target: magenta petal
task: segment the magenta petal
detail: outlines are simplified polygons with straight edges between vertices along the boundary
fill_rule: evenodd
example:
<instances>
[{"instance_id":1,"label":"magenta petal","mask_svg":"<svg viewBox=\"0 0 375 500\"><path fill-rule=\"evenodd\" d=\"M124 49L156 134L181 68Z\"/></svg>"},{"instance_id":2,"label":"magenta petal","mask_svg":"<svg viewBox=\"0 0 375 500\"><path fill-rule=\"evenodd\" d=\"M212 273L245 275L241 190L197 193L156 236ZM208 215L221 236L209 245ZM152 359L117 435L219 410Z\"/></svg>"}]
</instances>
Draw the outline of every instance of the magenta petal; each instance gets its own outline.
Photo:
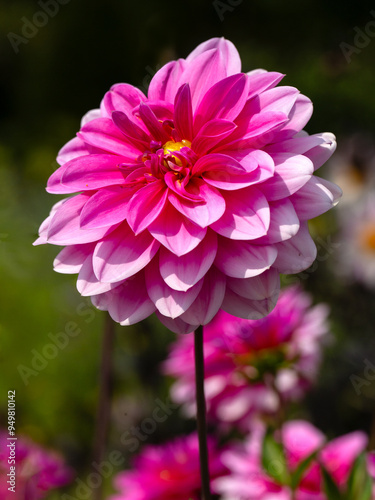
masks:
<instances>
[{"instance_id":1,"label":"magenta petal","mask_svg":"<svg viewBox=\"0 0 375 500\"><path fill-rule=\"evenodd\" d=\"M245 169L236 159L229 155L216 153L215 153L200 157L193 167L192 172L193 175L200 175L207 172L212 171L217 171L222 172L224 176L226 171L228 172L227 179L231 176L228 174L239 175L246 173Z\"/></svg>"},{"instance_id":2,"label":"magenta petal","mask_svg":"<svg viewBox=\"0 0 375 500\"><path fill-rule=\"evenodd\" d=\"M225 202L223 197L217 189L206 184L204 180L197 178L193 178L190 182L188 186L190 189L194 188L193 192L199 195L203 201L199 203L180 197L173 193L170 193L168 198L171 204L183 215L201 227L204 228L216 221L222 216L225 210Z\"/></svg>"},{"instance_id":3,"label":"magenta petal","mask_svg":"<svg viewBox=\"0 0 375 500\"><path fill-rule=\"evenodd\" d=\"M221 141L230 135L237 127L233 122L226 120L219 119L215 119L208 122L201 128L196 136L192 142L192 148L195 153L199 156L206 154L209 150L213 148Z\"/></svg>"},{"instance_id":4,"label":"magenta petal","mask_svg":"<svg viewBox=\"0 0 375 500\"><path fill-rule=\"evenodd\" d=\"M113 320L124 326L129 326L145 319L153 313L156 309L154 305L148 296L143 272L142 272L126 280L119 286L113 290L104 294L106 296L96 296L91 299L95 306L108 311Z\"/></svg>"},{"instance_id":5,"label":"magenta petal","mask_svg":"<svg viewBox=\"0 0 375 500\"><path fill-rule=\"evenodd\" d=\"M127 139L136 144L139 150L145 150L149 148L150 138L142 128L141 128L135 123L129 119L127 115L119 111L114 111L112 114L112 119L114 123L119 129L127 138Z\"/></svg>"},{"instance_id":6,"label":"magenta petal","mask_svg":"<svg viewBox=\"0 0 375 500\"><path fill-rule=\"evenodd\" d=\"M104 293L112 289L114 285L110 283L101 283L96 277L93 270L92 261L92 255L89 255L86 259L80 270L77 280L77 289L82 296L90 296Z\"/></svg>"},{"instance_id":7,"label":"magenta petal","mask_svg":"<svg viewBox=\"0 0 375 500\"><path fill-rule=\"evenodd\" d=\"M155 140L160 141L164 143L170 140L168 133L164 129L162 125L150 107L146 104L142 103L139 108L139 113L142 120L146 126L150 133L154 138Z\"/></svg>"},{"instance_id":8,"label":"magenta petal","mask_svg":"<svg viewBox=\"0 0 375 500\"><path fill-rule=\"evenodd\" d=\"M281 112L288 116L295 103L298 96L299 92L295 87L283 86L271 89L264 92L252 99L251 104L249 107L249 112L257 113L262 112Z\"/></svg>"},{"instance_id":9,"label":"magenta petal","mask_svg":"<svg viewBox=\"0 0 375 500\"><path fill-rule=\"evenodd\" d=\"M82 228L91 228L104 227L119 223L126 219L128 211L128 203L135 191L135 189L119 186L113 186L108 188L102 188L92 196L90 198L82 210L80 218L80 224Z\"/></svg>"},{"instance_id":10,"label":"magenta petal","mask_svg":"<svg viewBox=\"0 0 375 500\"><path fill-rule=\"evenodd\" d=\"M161 323L169 330L175 333L180 334L186 334L190 333L194 331L198 328L198 324L194 325L184 322L180 317L173 319L169 317L160 314L157 310L156 315Z\"/></svg>"},{"instance_id":11,"label":"magenta petal","mask_svg":"<svg viewBox=\"0 0 375 500\"><path fill-rule=\"evenodd\" d=\"M150 83L148 91L148 96L149 100L164 100L173 103L178 89L180 85L181 74L186 66L184 59L178 59L180 60L170 62L165 65L155 74Z\"/></svg>"},{"instance_id":12,"label":"magenta petal","mask_svg":"<svg viewBox=\"0 0 375 500\"><path fill-rule=\"evenodd\" d=\"M123 184L125 180L124 171L119 167L126 159L120 156L107 154L99 155L94 154L88 156L77 158L72 160L60 168L64 169L62 173L61 182L64 188L69 188L71 192L84 191L89 191L112 185Z\"/></svg>"},{"instance_id":13,"label":"magenta petal","mask_svg":"<svg viewBox=\"0 0 375 500\"><path fill-rule=\"evenodd\" d=\"M312 103L310 99L303 95L299 95L289 115L289 121L277 135L277 140L282 140L287 138L292 137L297 133L301 131L307 123L311 117L313 111L313 107Z\"/></svg>"},{"instance_id":14,"label":"magenta petal","mask_svg":"<svg viewBox=\"0 0 375 500\"><path fill-rule=\"evenodd\" d=\"M275 162L275 170L274 177L269 179L264 183L262 184L261 188L269 201L272 201L287 197L299 190L311 177L313 173L313 164L309 159L302 155L296 155L285 153L278 153L272 155Z\"/></svg>"},{"instance_id":15,"label":"magenta petal","mask_svg":"<svg viewBox=\"0 0 375 500\"><path fill-rule=\"evenodd\" d=\"M106 112L106 116L110 118L113 111L120 111L130 116L132 115L132 110L142 102L146 100L146 96L137 88L125 83L120 83L112 86L109 92L106 93L103 99L102 108L104 108Z\"/></svg>"},{"instance_id":16,"label":"magenta petal","mask_svg":"<svg viewBox=\"0 0 375 500\"><path fill-rule=\"evenodd\" d=\"M58 153L57 161L60 165L64 165L67 162L77 157L84 156L89 154L86 144L82 140L77 137L75 137L62 147Z\"/></svg>"},{"instance_id":17,"label":"magenta petal","mask_svg":"<svg viewBox=\"0 0 375 500\"><path fill-rule=\"evenodd\" d=\"M47 183L46 192L53 194L67 194L74 193L78 190L69 186L65 186L61 184L61 179L66 170L69 165L69 161L62 166L57 169L49 178Z\"/></svg>"},{"instance_id":18,"label":"magenta petal","mask_svg":"<svg viewBox=\"0 0 375 500\"><path fill-rule=\"evenodd\" d=\"M189 63L193 62L199 56L203 53L211 50L215 49L219 51L224 61L227 73L225 76L236 74L241 72L241 60L238 52L236 48L233 43L226 39L216 37L218 38L213 38L206 41L197 46L188 56L185 60Z\"/></svg>"},{"instance_id":19,"label":"magenta petal","mask_svg":"<svg viewBox=\"0 0 375 500\"><path fill-rule=\"evenodd\" d=\"M272 246L257 246L245 241L230 240L222 237L219 240L218 250L215 264L225 275L237 278L249 278L260 274L271 267L277 256L277 250Z\"/></svg>"},{"instance_id":20,"label":"magenta petal","mask_svg":"<svg viewBox=\"0 0 375 500\"><path fill-rule=\"evenodd\" d=\"M193 250L203 239L208 229L200 227L182 215L171 205L167 204L164 209L156 219L149 225L148 229L152 236L157 239L160 243L177 256L181 256Z\"/></svg>"},{"instance_id":21,"label":"magenta petal","mask_svg":"<svg viewBox=\"0 0 375 500\"><path fill-rule=\"evenodd\" d=\"M56 257L53 264L55 271L60 273L67 274L75 274L79 272L84 262L90 254L91 256L96 244L85 244L83 245L73 245L65 247Z\"/></svg>"},{"instance_id":22,"label":"magenta petal","mask_svg":"<svg viewBox=\"0 0 375 500\"><path fill-rule=\"evenodd\" d=\"M206 93L200 103L195 113L194 122L194 130L196 134L206 122L215 119L226 119L232 121L236 118L244 106L247 99L249 84L246 74L236 74L228 77L220 81L211 87Z\"/></svg>"},{"instance_id":23,"label":"magenta petal","mask_svg":"<svg viewBox=\"0 0 375 500\"><path fill-rule=\"evenodd\" d=\"M257 301L267 299L279 294L280 286L280 280L279 273L273 268L270 269L255 277L244 279L227 277L227 286L238 295L244 298Z\"/></svg>"},{"instance_id":24,"label":"magenta petal","mask_svg":"<svg viewBox=\"0 0 375 500\"><path fill-rule=\"evenodd\" d=\"M85 230L80 227L80 214L84 205L88 201L89 196L82 194L64 200L64 201L54 215L49 226L48 233L48 243L59 245L67 245L88 243L96 241L102 238L111 228L98 228Z\"/></svg>"},{"instance_id":25,"label":"magenta petal","mask_svg":"<svg viewBox=\"0 0 375 500\"><path fill-rule=\"evenodd\" d=\"M129 160L135 161L136 159L142 151L138 148L126 141L123 134L120 131L115 125L111 119L105 118L100 118L91 121L84 126L77 135L81 139L85 142L91 145L99 148L107 152L114 153L123 156Z\"/></svg>"},{"instance_id":26,"label":"magenta petal","mask_svg":"<svg viewBox=\"0 0 375 500\"><path fill-rule=\"evenodd\" d=\"M162 247L159 254L160 274L168 286L176 290L182 291L186 291L198 282L208 271L212 265L215 259L217 251L217 238L214 232L208 231L205 237L197 247L190 252L181 256L177 256L166 249Z\"/></svg>"},{"instance_id":27,"label":"magenta petal","mask_svg":"<svg viewBox=\"0 0 375 500\"><path fill-rule=\"evenodd\" d=\"M302 223L299 231L295 236L288 240L280 243L275 244L278 254L273 266L281 273L290 274L298 273L308 268L315 260L317 253L316 247L309 233L307 223Z\"/></svg>"},{"instance_id":28,"label":"magenta petal","mask_svg":"<svg viewBox=\"0 0 375 500\"><path fill-rule=\"evenodd\" d=\"M269 314L276 305L278 296L277 292L271 297L261 300L253 300L242 297L234 292L229 288L227 287L225 296L221 308L227 313L240 318L254 320L260 319Z\"/></svg>"},{"instance_id":29,"label":"magenta petal","mask_svg":"<svg viewBox=\"0 0 375 500\"><path fill-rule=\"evenodd\" d=\"M177 131L180 137L187 140L191 141L193 137L193 117L191 97L190 89L189 84L185 84L179 88L178 92L175 99L174 110L174 124Z\"/></svg>"},{"instance_id":30,"label":"magenta petal","mask_svg":"<svg viewBox=\"0 0 375 500\"><path fill-rule=\"evenodd\" d=\"M97 244L93 256L93 266L96 277L102 282L113 283L126 279L136 274L149 263L156 253L161 243L154 240L148 232L144 232L136 237L133 232L129 227L127 223L122 224L107 237Z\"/></svg>"},{"instance_id":31,"label":"magenta petal","mask_svg":"<svg viewBox=\"0 0 375 500\"><path fill-rule=\"evenodd\" d=\"M337 204L342 194L341 189L335 184L318 177L312 176L310 180L290 198L292 202L300 220L307 220L318 216L324 213Z\"/></svg>"},{"instance_id":32,"label":"magenta petal","mask_svg":"<svg viewBox=\"0 0 375 500\"><path fill-rule=\"evenodd\" d=\"M202 288L197 297L193 303L186 312L181 315L180 318L190 324L199 324L204 325L210 322L218 312L222 304L225 295L226 285L226 278L219 270L213 267L205 275Z\"/></svg>"},{"instance_id":33,"label":"magenta petal","mask_svg":"<svg viewBox=\"0 0 375 500\"><path fill-rule=\"evenodd\" d=\"M274 202L270 202L270 225L266 235L255 242L257 244L271 244L287 240L296 235L300 226L300 220L292 203L288 197Z\"/></svg>"},{"instance_id":34,"label":"magenta petal","mask_svg":"<svg viewBox=\"0 0 375 500\"><path fill-rule=\"evenodd\" d=\"M284 76L283 74L275 72L271 72L255 70L247 73L249 79L250 85L249 93L248 97L249 99L275 86L281 81Z\"/></svg>"},{"instance_id":35,"label":"magenta petal","mask_svg":"<svg viewBox=\"0 0 375 500\"><path fill-rule=\"evenodd\" d=\"M169 287L162 278L159 271L159 260L157 257L145 268L145 273L148 295L160 313L173 319L179 316L189 308L194 301L202 287L203 279L197 283L187 291L177 291Z\"/></svg>"},{"instance_id":36,"label":"magenta petal","mask_svg":"<svg viewBox=\"0 0 375 500\"><path fill-rule=\"evenodd\" d=\"M148 227L159 215L163 208L167 199L168 189L162 180L157 180L138 190L131 199L128 205L128 213L127 220L134 233L138 234Z\"/></svg>"},{"instance_id":37,"label":"magenta petal","mask_svg":"<svg viewBox=\"0 0 375 500\"><path fill-rule=\"evenodd\" d=\"M233 191L226 192L224 196L226 208L224 215L216 222L211 225L212 229L221 235L236 240L249 240L261 237L267 233L270 222L270 209L266 197L257 188L248 188L233 192Z\"/></svg>"}]
</instances>

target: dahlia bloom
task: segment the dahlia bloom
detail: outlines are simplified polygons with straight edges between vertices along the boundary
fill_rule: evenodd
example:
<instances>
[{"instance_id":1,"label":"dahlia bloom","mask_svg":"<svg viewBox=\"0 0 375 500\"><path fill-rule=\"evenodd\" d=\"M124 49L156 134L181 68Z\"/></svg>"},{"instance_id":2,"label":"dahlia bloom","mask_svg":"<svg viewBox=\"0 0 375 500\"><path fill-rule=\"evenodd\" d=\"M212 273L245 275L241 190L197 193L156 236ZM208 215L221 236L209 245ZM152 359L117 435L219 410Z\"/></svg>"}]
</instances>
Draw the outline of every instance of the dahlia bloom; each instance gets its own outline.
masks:
<instances>
[{"instance_id":1,"label":"dahlia bloom","mask_svg":"<svg viewBox=\"0 0 375 500\"><path fill-rule=\"evenodd\" d=\"M337 438L326 444L324 435L310 423L303 421L290 421L284 424L281 433L281 439L285 452L286 465L289 471L294 472L300 463L313 453L318 451L317 458L313 460L301 477L293 497L290 487L278 483L262 466L261 458L264 429L259 429L240 447L224 451L221 458L230 471L229 475L215 480L213 486L216 492L222 495L222 500L330 500L324 491L322 472L319 464L323 465L341 491L345 491L350 472L356 458L365 450L367 443L367 437L364 433L357 431Z\"/></svg>"},{"instance_id":2,"label":"dahlia bloom","mask_svg":"<svg viewBox=\"0 0 375 500\"><path fill-rule=\"evenodd\" d=\"M223 311L219 312L212 322L204 327L205 389L208 416L215 424L226 427L234 424L246 429L253 423L254 418L266 414L274 414L279 408L281 398L284 402L300 398L313 381L318 371L322 339L328 332L328 325L326 320L328 309L322 304L312 307L310 296L296 287L291 287L282 291L276 307L267 317L257 320L247 320L233 317ZM171 389L172 398L177 402L183 404L186 414L193 416L195 409L194 339L189 336L180 336L172 345L168 358L164 364L164 372L177 378Z\"/></svg>"},{"instance_id":3,"label":"dahlia bloom","mask_svg":"<svg viewBox=\"0 0 375 500\"><path fill-rule=\"evenodd\" d=\"M201 485L199 459L198 438L196 434L178 438L168 443L156 446L146 446L139 455L133 459L133 469L119 473L115 479L115 486L119 493L114 495L110 500L200 500L200 489ZM208 439L209 466L211 480L225 473L226 469L222 464L215 444L212 439Z\"/></svg>"},{"instance_id":4,"label":"dahlia bloom","mask_svg":"<svg viewBox=\"0 0 375 500\"><path fill-rule=\"evenodd\" d=\"M53 452L47 451L37 445L26 438L19 436L16 442L15 454L16 480L15 493L7 489L11 486L6 482L9 480L10 464L8 464L9 454L9 449L7 445L12 442L8 440L9 435L3 430L0 434L0 496L1 500L38 500L44 498L53 490L62 487L69 483L73 477L73 473L65 464L60 456Z\"/></svg>"},{"instance_id":5,"label":"dahlia bloom","mask_svg":"<svg viewBox=\"0 0 375 500\"><path fill-rule=\"evenodd\" d=\"M308 232L307 220L324 212L336 204L341 192L334 184L314 176L313 172L329 158L335 149L335 137L329 133L309 135L302 130L312 114L312 102L295 88L288 86L276 87L284 75L262 70L242 74L239 54L232 43L215 37L201 44L185 59L170 62L160 69L151 80L147 97L138 89L128 84L115 84L104 97L99 109L88 112L83 118L79 134L62 148L57 159L61 167L53 173L48 182L47 191L56 194L74 194L54 206L48 218L42 223L37 244L48 243L65 246L54 261L55 270L62 273L78 273L77 288L82 295L91 297L95 306L110 313L113 319L123 325L134 324L156 311L160 320L173 331L186 333L211 320L220 308L231 314L245 318L258 318L268 313L275 304L279 273L296 273L310 266L316 255L316 248Z\"/></svg>"}]
</instances>

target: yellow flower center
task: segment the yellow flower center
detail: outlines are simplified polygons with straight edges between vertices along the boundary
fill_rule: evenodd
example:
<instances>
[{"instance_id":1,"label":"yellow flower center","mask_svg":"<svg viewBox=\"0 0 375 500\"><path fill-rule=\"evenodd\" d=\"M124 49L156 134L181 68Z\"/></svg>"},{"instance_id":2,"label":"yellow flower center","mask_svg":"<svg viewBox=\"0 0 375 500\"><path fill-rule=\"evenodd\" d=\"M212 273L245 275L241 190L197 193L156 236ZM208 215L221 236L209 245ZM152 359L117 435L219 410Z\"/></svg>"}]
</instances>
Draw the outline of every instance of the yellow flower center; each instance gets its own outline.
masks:
<instances>
[{"instance_id":1,"label":"yellow flower center","mask_svg":"<svg viewBox=\"0 0 375 500\"><path fill-rule=\"evenodd\" d=\"M181 142L177 142L171 141L166 142L163 147L164 153L165 155L169 155L173 156L175 163L180 166L182 165L180 159L173 154L176 151L180 151L183 147L187 147L190 148L191 146L191 142L187 140L182 140Z\"/></svg>"}]
</instances>

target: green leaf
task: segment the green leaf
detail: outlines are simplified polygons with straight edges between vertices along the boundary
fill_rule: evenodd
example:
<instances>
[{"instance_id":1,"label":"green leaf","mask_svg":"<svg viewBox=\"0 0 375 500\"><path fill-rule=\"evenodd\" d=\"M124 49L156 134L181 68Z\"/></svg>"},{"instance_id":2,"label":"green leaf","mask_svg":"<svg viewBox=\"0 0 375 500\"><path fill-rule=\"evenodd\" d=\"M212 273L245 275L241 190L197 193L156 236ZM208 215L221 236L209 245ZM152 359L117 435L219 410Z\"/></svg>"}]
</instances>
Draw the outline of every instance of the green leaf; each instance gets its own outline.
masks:
<instances>
[{"instance_id":1,"label":"green leaf","mask_svg":"<svg viewBox=\"0 0 375 500\"><path fill-rule=\"evenodd\" d=\"M321 465L322 474L323 476L324 490L329 500L345 500L345 498L341 493L338 487L334 481L332 477L326 469Z\"/></svg>"},{"instance_id":2,"label":"green leaf","mask_svg":"<svg viewBox=\"0 0 375 500\"><path fill-rule=\"evenodd\" d=\"M290 485L290 477L282 444L276 441L269 430L264 437L262 451L262 465L267 474L277 481L276 482L282 485Z\"/></svg>"},{"instance_id":3,"label":"green leaf","mask_svg":"<svg viewBox=\"0 0 375 500\"><path fill-rule=\"evenodd\" d=\"M366 454L363 453L357 457L353 464L349 477L347 485L347 490L345 500L371 500L372 496L372 481L369 475L367 468Z\"/></svg>"},{"instance_id":4,"label":"green leaf","mask_svg":"<svg viewBox=\"0 0 375 500\"><path fill-rule=\"evenodd\" d=\"M316 458L318 451L314 451L314 452L305 458L291 474L291 487L293 491L296 489L300 482L304 473L308 468L313 460Z\"/></svg>"}]
</instances>

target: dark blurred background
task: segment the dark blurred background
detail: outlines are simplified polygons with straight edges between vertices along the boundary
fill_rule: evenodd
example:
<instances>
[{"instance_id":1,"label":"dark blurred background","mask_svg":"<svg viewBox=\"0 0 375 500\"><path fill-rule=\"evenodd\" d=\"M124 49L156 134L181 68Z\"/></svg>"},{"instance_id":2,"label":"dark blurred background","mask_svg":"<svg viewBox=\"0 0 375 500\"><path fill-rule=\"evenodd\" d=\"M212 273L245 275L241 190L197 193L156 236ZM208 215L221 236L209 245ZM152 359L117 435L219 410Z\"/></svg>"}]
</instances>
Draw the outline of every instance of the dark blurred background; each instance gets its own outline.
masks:
<instances>
[{"instance_id":1,"label":"dark blurred background","mask_svg":"<svg viewBox=\"0 0 375 500\"><path fill-rule=\"evenodd\" d=\"M316 266L298 278L304 288L312 293L315 302L325 301L331 308L332 341L325 351L323 367L317 386L308 396L303 406L295 409L293 415L307 417L332 437L358 428L365 429L375 447L375 319L374 296L375 283L350 270L358 252L346 252L355 222L345 229L345 223L373 188L374 171L375 63L375 4L369 1L329 0L288 1L270 0L238 0L174 2L168 0L127 2L119 0L64 0L64 4L54 1L0 0L0 208L0 358L2 374L0 381L0 415L5 426L6 392L15 388L17 396L17 430L48 446L60 449L80 474L84 474L90 462L99 366L100 334L105 316L92 308L75 290L75 277L59 275L51 270L57 247L31 247L39 226L57 197L45 193L46 180L56 167L56 151L78 132L81 115L98 106L103 95L113 83L127 82L146 90L152 75L169 59L187 56L201 41L221 35L233 41L241 54L244 72L260 67L285 73L284 84L295 86L313 100L315 112L306 129L310 133L333 131L338 137L337 159L321 169L323 175L349 186L341 207L313 221L311 228L320 249ZM152 319L133 327L116 327L115 382L111 447L118 447L118 436L152 410L155 397L166 398L167 386L157 369L173 336ZM64 330L69 321L79 333L55 355L45 347L53 336ZM147 439L154 443L187 427L176 414ZM365 253L375 267L374 242Z\"/></svg>"}]
</instances>

